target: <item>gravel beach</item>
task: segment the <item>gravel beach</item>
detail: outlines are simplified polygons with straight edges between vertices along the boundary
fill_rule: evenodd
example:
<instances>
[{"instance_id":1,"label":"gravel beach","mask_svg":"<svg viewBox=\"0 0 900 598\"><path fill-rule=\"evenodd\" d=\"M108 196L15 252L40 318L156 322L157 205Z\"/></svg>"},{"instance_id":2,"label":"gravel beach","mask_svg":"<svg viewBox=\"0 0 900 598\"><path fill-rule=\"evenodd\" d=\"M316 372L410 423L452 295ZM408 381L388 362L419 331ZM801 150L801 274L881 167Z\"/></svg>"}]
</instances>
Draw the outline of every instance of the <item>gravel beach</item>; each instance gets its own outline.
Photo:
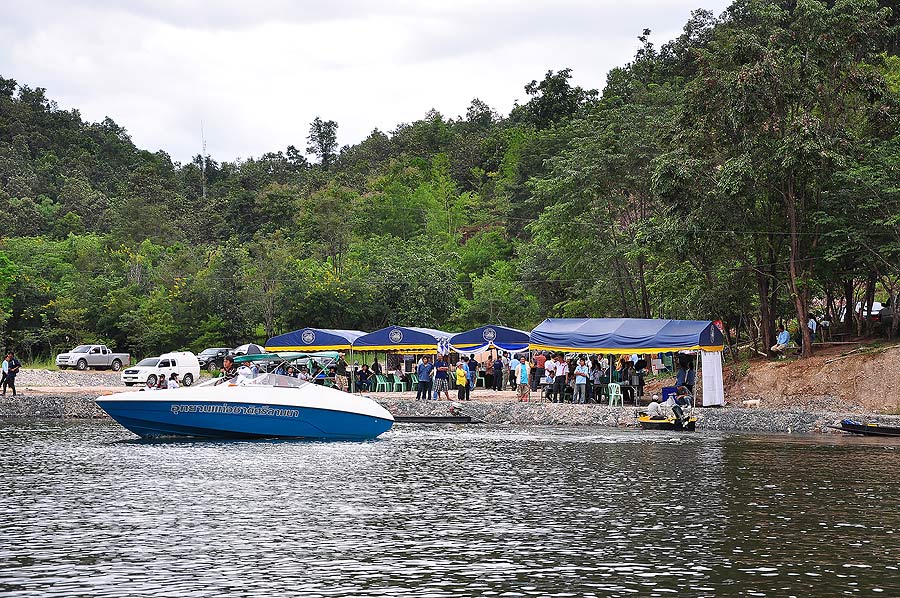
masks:
<instances>
[{"instance_id":1,"label":"gravel beach","mask_svg":"<svg viewBox=\"0 0 900 598\"><path fill-rule=\"evenodd\" d=\"M490 424L521 425L632 427L637 427L636 410L633 406L610 408L605 405L578 405L541 402L518 403L512 391L496 392L477 389L470 402L444 401L414 401L411 393L383 393L371 396L396 416L418 416L462 414ZM109 417L95 403L97 397L127 390L121 383L118 374L103 372L67 372L40 370L24 370L18 379L19 395L0 398L0 419L32 418L100 419ZM836 399L829 401L827 397L797 397L806 401L803 407L770 409L734 407L697 409L698 429L704 430L788 433L836 432L828 427L848 417L900 427L900 417L862 413L857 405L843 405Z\"/></svg>"}]
</instances>

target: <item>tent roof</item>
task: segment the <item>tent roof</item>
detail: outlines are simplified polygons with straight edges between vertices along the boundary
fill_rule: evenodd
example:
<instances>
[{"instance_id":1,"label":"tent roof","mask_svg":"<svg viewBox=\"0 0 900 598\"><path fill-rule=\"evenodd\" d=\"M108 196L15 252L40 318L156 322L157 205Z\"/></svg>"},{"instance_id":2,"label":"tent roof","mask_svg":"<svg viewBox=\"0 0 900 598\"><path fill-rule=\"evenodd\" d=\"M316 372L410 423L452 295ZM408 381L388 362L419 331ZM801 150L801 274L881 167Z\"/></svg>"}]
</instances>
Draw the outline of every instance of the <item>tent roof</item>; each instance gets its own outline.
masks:
<instances>
[{"instance_id":1,"label":"tent roof","mask_svg":"<svg viewBox=\"0 0 900 598\"><path fill-rule=\"evenodd\" d=\"M528 332L502 326L487 325L455 335L450 338L450 343L455 350L477 353L493 347L508 351L523 351L528 348L530 340Z\"/></svg>"},{"instance_id":2,"label":"tent roof","mask_svg":"<svg viewBox=\"0 0 900 598\"><path fill-rule=\"evenodd\" d=\"M637 352L656 352L698 349L710 351L720 351L723 347L723 337L721 331L710 321L612 318L584 318L580 319L546 319L530 333L531 348L535 350L553 350L589 353L618 354Z\"/></svg>"},{"instance_id":3,"label":"tent roof","mask_svg":"<svg viewBox=\"0 0 900 598\"><path fill-rule=\"evenodd\" d=\"M353 348L358 351L386 351L393 352L436 351L439 342L446 341L454 335L452 333L426 328L414 327L390 326L361 336L354 341Z\"/></svg>"},{"instance_id":4,"label":"tent roof","mask_svg":"<svg viewBox=\"0 0 900 598\"><path fill-rule=\"evenodd\" d=\"M266 351L316 351L345 350L349 349L355 340L365 335L363 331L351 330L305 328L270 338L265 345Z\"/></svg>"}]
</instances>

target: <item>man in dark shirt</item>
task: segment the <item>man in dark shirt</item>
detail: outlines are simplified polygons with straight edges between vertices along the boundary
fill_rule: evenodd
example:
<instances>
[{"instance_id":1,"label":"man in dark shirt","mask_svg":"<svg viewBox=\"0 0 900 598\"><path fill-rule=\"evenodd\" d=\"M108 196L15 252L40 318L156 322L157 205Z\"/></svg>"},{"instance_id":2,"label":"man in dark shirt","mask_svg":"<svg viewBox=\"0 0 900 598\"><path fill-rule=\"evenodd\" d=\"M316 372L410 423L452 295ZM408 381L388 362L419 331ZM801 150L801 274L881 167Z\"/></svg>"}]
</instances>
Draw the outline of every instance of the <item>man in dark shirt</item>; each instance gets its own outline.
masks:
<instances>
[{"instance_id":1,"label":"man in dark shirt","mask_svg":"<svg viewBox=\"0 0 900 598\"><path fill-rule=\"evenodd\" d=\"M335 387L345 392L349 390L348 366L343 353L339 353L339 357L335 369L334 377Z\"/></svg>"},{"instance_id":2,"label":"man in dark shirt","mask_svg":"<svg viewBox=\"0 0 900 598\"><path fill-rule=\"evenodd\" d=\"M16 359L13 352L9 351L6 356L6 359L8 368L5 379L2 384L2 396L6 395L7 386L12 389L12 396L16 397L15 379L20 369L21 365L18 359Z\"/></svg>"},{"instance_id":3,"label":"man in dark shirt","mask_svg":"<svg viewBox=\"0 0 900 598\"><path fill-rule=\"evenodd\" d=\"M361 390L369 391L369 380L373 373L370 372L367 364L363 364L360 369L357 373L357 390Z\"/></svg>"},{"instance_id":4,"label":"man in dark shirt","mask_svg":"<svg viewBox=\"0 0 900 598\"><path fill-rule=\"evenodd\" d=\"M449 363L446 356L440 355L435 364L435 375L433 389L435 401L440 399L440 393L443 392L446 400L450 401L449 392Z\"/></svg>"},{"instance_id":5,"label":"man in dark shirt","mask_svg":"<svg viewBox=\"0 0 900 598\"><path fill-rule=\"evenodd\" d=\"M216 383L216 385L233 380L238 377L238 370L234 363L232 356L228 355L223 358L223 366L221 378Z\"/></svg>"},{"instance_id":6,"label":"man in dark shirt","mask_svg":"<svg viewBox=\"0 0 900 598\"><path fill-rule=\"evenodd\" d=\"M497 359L493 363L493 373L494 391L503 391L503 363L501 357L498 355Z\"/></svg>"}]
</instances>

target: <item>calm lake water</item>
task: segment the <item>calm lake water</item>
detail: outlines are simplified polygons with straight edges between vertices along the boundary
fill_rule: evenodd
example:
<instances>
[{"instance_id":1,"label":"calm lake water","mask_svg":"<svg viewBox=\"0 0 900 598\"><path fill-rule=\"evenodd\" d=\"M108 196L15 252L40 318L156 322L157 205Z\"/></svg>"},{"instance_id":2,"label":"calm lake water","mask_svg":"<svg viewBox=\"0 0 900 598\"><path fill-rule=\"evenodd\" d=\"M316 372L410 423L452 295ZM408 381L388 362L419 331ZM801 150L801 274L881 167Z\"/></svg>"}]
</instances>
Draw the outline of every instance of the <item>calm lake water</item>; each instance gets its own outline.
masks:
<instances>
[{"instance_id":1,"label":"calm lake water","mask_svg":"<svg viewBox=\"0 0 900 598\"><path fill-rule=\"evenodd\" d=\"M400 425L378 441L359 443L267 442L142 443L112 422L0 422L0 596L417 596L723 596L769 596L900 595L900 443L853 438L727 435L705 432L690 435L578 428L451 427Z\"/></svg>"}]
</instances>

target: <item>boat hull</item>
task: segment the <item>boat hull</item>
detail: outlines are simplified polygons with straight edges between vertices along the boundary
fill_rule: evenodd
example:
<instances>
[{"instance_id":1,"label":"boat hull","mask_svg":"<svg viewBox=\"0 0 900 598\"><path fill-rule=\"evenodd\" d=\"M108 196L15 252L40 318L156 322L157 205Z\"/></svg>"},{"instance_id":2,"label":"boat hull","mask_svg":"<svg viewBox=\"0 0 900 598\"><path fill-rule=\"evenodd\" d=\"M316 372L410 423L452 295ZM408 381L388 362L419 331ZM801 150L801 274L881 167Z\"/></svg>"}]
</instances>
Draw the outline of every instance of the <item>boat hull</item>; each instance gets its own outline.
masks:
<instances>
[{"instance_id":1,"label":"boat hull","mask_svg":"<svg viewBox=\"0 0 900 598\"><path fill-rule=\"evenodd\" d=\"M871 436L891 436L895 437L900 436L900 428L885 426L880 426L876 424L870 424L842 422L840 429L846 432L862 435Z\"/></svg>"},{"instance_id":2,"label":"boat hull","mask_svg":"<svg viewBox=\"0 0 900 598\"><path fill-rule=\"evenodd\" d=\"M686 424L682 424L680 420L675 418L661 419L652 419L648 417L642 416L639 419L639 423L642 429L651 430L684 431L692 432L695 431L696 422L696 418L690 418Z\"/></svg>"},{"instance_id":3,"label":"boat hull","mask_svg":"<svg viewBox=\"0 0 900 598\"><path fill-rule=\"evenodd\" d=\"M299 389L222 387L184 390L124 393L98 398L97 404L122 426L144 438L179 436L206 438L298 438L344 440L362 440L374 438L390 429L394 422L392 415L371 399L313 385Z\"/></svg>"}]
</instances>

